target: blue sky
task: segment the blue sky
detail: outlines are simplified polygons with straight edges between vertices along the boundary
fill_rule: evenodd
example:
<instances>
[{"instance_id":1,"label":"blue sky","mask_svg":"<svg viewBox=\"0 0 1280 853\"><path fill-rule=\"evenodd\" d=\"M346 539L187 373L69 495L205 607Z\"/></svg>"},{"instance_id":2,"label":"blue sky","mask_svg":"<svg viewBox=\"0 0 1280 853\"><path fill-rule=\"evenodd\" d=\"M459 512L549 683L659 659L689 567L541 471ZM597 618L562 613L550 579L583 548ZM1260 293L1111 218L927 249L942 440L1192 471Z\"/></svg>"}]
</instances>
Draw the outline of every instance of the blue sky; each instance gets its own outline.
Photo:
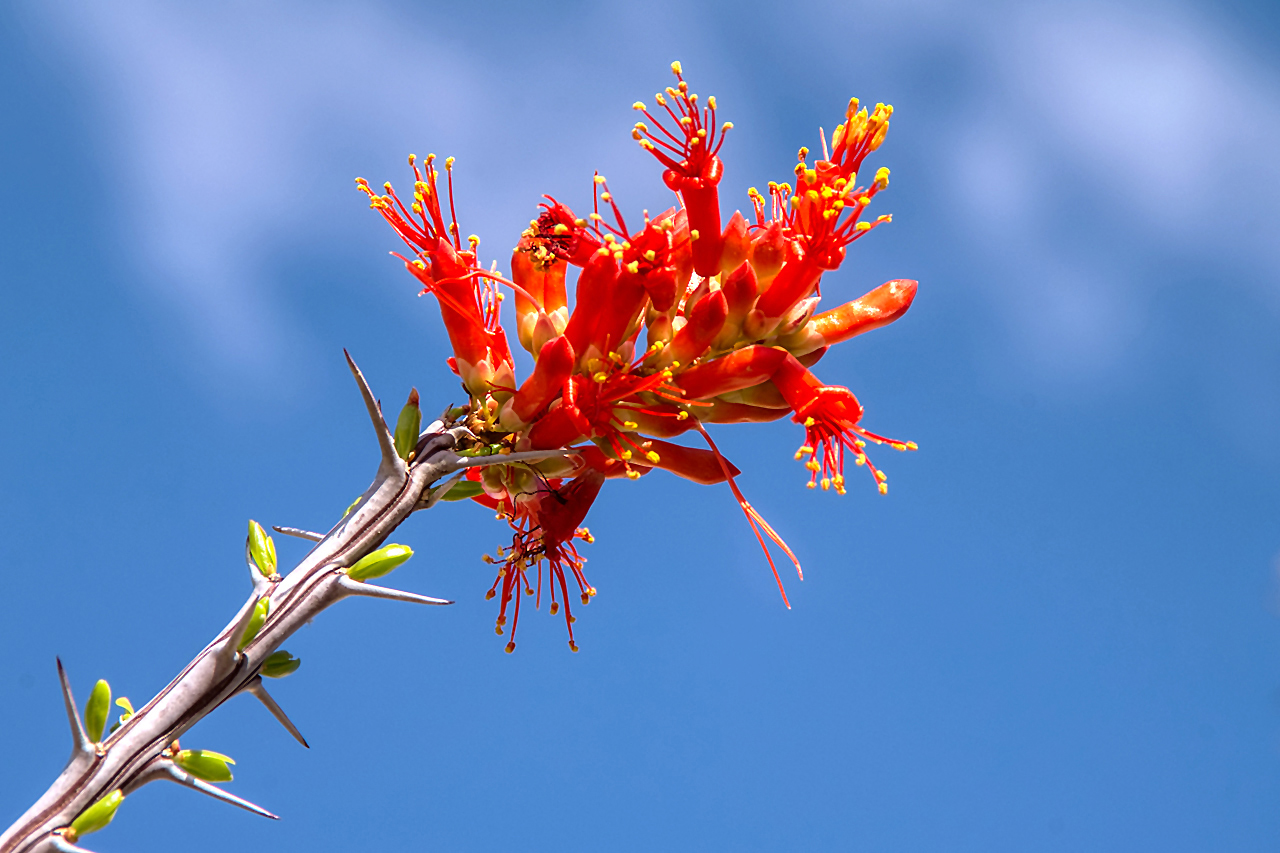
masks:
<instances>
[{"instance_id":1,"label":"blue sky","mask_svg":"<svg viewBox=\"0 0 1280 853\"><path fill-rule=\"evenodd\" d=\"M235 699L183 740L238 759L232 790L284 816L272 823L160 784L143 789L90 845L95 850L357 849L408 844L437 850L716 849L1249 851L1275 848L1280 829L1280 244L1273 238L1280 181L1280 20L1265 3L806 4L804 16L772 6L656 3L641 6L363 3L17 3L0 10L0 151L9 167L0 234L4 419L0 419L3 730L0 824L16 818L58 773L67 747L52 659L61 654L81 699L99 676L138 702L151 696L222 626L248 592L240 557L246 519L324 529L367 484L378 457L340 350L348 347L385 401L419 387L430 409L459 399L439 318L386 253L395 241L353 188L352 178L405 181L407 152L457 156L461 223L501 265L544 191L581 206L598 168L628 212L667 204L657 170L628 137L632 103L666 85L672 58L737 127L725 149L724 204L746 206L745 188L788 177L795 150L836 124L849 95L896 105L890 137L873 162L894 170L876 211L894 213L823 286L829 299L849 299L890 278L918 278L921 294L903 321L833 351L819 374L858 393L870 428L919 442L920 453L885 457L890 495L852 477L847 497L805 491L795 424L719 429L716 440L745 472L741 485L806 564L788 612L728 491L662 478L609 484L591 517L588 575L600 592L576 623L581 654L568 653L558 620L526 612L517 654L502 655L482 555L502 542L504 527L477 506L449 506L412 518L397 537L419 555L394 576L403 587L459 601L444 611L359 601L333 609L286 645L304 665L274 691L313 745L304 752L250 698ZM286 563L304 550L279 542Z\"/></svg>"}]
</instances>

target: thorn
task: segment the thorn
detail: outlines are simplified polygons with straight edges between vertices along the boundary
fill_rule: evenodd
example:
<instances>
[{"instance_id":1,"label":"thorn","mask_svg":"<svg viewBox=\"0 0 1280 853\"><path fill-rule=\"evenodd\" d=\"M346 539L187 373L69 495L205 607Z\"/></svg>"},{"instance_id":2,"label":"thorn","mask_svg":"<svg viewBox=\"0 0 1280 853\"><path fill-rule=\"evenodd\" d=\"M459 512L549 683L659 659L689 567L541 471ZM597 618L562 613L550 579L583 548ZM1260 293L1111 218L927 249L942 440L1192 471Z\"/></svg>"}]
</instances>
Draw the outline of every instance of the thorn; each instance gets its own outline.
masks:
<instances>
[{"instance_id":1,"label":"thorn","mask_svg":"<svg viewBox=\"0 0 1280 853\"><path fill-rule=\"evenodd\" d=\"M349 595L364 596L391 600L434 605L451 605L454 601L435 598L409 592L388 588L353 580L344 574L339 576L338 583Z\"/></svg>"},{"instance_id":2,"label":"thorn","mask_svg":"<svg viewBox=\"0 0 1280 853\"><path fill-rule=\"evenodd\" d=\"M266 690L260 675L249 682L244 689L258 699L270 712L303 747L309 749L309 745L296 727Z\"/></svg>"},{"instance_id":3,"label":"thorn","mask_svg":"<svg viewBox=\"0 0 1280 853\"><path fill-rule=\"evenodd\" d=\"M61 835L50 835L48 843L49 847L61 853L93 853L93 852L69 842ZM38 853L42 848L37 846L34 850Z\"/></svg>"},{"instance_id":4,"label":"thorn","mask_svg":"<svg viewBox=\"0 0 1280 853\"><path fill-rule=\"evenodd\" d=\"M448 479L441 485L424 490L423 496L415 508L417 510L423 510L431 508L443 499L452 488L459 483L464 475L464 472L458 472Z\"/></svg>"},{"instance_id":5,"label":"thorn","mask_svg":"<svg viewBox=\"0 0 1280 853\"><path fill-rule=\"evenodd\" d=\"M56 658L57 668L67 714L69 719L73 741L73 753L83 753L92 755L95 751L94 745L89 739L74 699L66 672L60 658Z\"/></svg>"},{"instance_id":6,"label":"thorn","mask_svg":"<svg viewBox=\"0 0 1280 853\"><path fill-rule=\"evenodd\" d=\"M281 534L316 542L323 540L324 534L314 532L292 527L273 526L272 529Z\"/></svg>"},{"instance_id":7,"label":"thorn","mask_svg":"<svg viewBox=\"0 0 1280 853\"><path fill-rule=\"evenodd\" d=\"M396 453L393 436L381 414L378 403L361 372L345 348L344 354L360 389L363 399L377 435L382 457L379 472L380 477L395 473L402 477L406 474L405 464Z\"/></svg>"},{"instance_id":8,"label":"thorn","mask_svg":"<svg viewBox=\"0 0 1280 853\"><path fill-rule=\"evenodd\" d=\"M452 464L453 470L475 467L482 467L490 465L537 461L553 458L579 455L576 451L560 449L550 450L529 451L506 454L498 454L490 456L461 457Z\"/></svg>"},{"instance_id":9,"label":"thorn","mask_svg":"<svg viewBox=\"0 0 1280 853\"><path fill-rule=\"evenodd\" d=\"M278 820L278 816L244 799L229 793L188 773L166 759L163 763L163 768L167 776L180 784L220 800L268 818Z\"/></svg>"},{"instance_id":10,"label":"thorn","mask_svg":"<svg viewBox=\"0 0 1280 853\"><path fill-rule=\"evenodd\" d=\"M228 668L234 666L240 656L238 647L239 642L248 626L261 595L255 592L248 600L236 617L228 635L218 645L213 652L219 663Z\"/></svg>"}]
</instances>

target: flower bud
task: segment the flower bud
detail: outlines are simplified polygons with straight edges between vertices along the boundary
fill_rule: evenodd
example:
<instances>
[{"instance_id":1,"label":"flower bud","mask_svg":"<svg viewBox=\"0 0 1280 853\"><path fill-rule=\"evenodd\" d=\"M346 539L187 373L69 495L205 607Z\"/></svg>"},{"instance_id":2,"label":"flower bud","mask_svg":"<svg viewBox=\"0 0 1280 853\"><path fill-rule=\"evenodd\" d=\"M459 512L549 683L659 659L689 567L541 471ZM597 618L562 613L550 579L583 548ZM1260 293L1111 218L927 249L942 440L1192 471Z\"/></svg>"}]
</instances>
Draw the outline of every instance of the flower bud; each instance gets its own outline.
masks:
<instances>
[{"instance_id":1,"label":"flower bud","mask_svg":"<svg viewBox=\"0 0 1280 853\"><path fill-rule=\"evenodd\" d=\"M87 702L84 717L85 728L90 740L96 743L101 741L109 711L111 700L111 690L107 681L99 680L94 687Z\"/></svg>"},{"instance_id":2,"label":"flower bud","mask_svg":"<svg viewBox=\"0 0 1280 853\"><path fill-rule=\"evenodd\" d=\"M227 756L216 752L205 750L184 750L178 752L174 757L174 763L192 775L207 782L228 782L234 780L228 765L235 764L234 760Z\"/></svg>"},{"instance_id":3,"label":"flower bud","mask_svg":"<svg viewBox=\"0 0 1280 853\"><path fill-rule=\"evenodd\" d=\"M250 520L248 534L250 555L257 567L264 577L270 577L275 574L277 566L274 545L262 526L254 520Z\"/></svg>"},{"instance_id":4,"label":"flower bud","mask_svg":"<svg viewBox=\"0 0 1280 853\"><path fill-rule=\"evenodd\" d=\"M723 242L720 259L720 272L726 274L731 272L746 260L750 252L751 246L747 223L741 212L735 211L728 223L723 233Z\"/></svg>"},{"instance_id":5,"label":"flower bud","mask_svg":"<svg viewBox=\"0 0 1280 853\"><path fill-rule=\"evenodd\" d=\"M300 659L294 657L288 652L284 650L278 650L268 657L261 668L261 675L272 678L282 678L295 672L300 666Z\"/></svg>"},{"instance_id":6,"label":"flower bud","mask_svg":"<svg viewBox=\"0 0 1280 853\"><path fill-rule=\"evenodd\" d=\"M63 833L64 838L71 843L75 842L79 837L102 829L110 823L120 805L125 798L121 789L116 789L99 800L81 813Z\"/></svg>"},{"instance_id":7,"label":"flower bud","mask_svg":"<svg viewBox=\"0 0 1280 853\"><path fill-rule=\"evenodd\" d=\"M393 544L381 548L367 555L347 570L347 576L354 580L362 581L379 577L388 574L411 557L414 553L408 546Z\"/></svg>"},{"instance_id":8,"label":"flower bud","mask_svg":"<svg viewBox=\"0 0 1280 853\"><path fill-rule=\"evenodd\" d=\"M266 620L270 606L270 598L264 597L258 601L240 642L237 648L241 650L246 646L256 637Z\"/></svg>"},{"instance_id":9,"label":"flower bud","mask_svg":"<svg viewBox=\"0 0 1280 853\"><path fill-rule=\"evenodd\" d=\"M400 412L395 430L394 437L397 454L403 459L407 460L417 443L421 424L421 411L419 407L419 395L415 387L410 392L407 403Z\"/></svg>"}]
</instances>

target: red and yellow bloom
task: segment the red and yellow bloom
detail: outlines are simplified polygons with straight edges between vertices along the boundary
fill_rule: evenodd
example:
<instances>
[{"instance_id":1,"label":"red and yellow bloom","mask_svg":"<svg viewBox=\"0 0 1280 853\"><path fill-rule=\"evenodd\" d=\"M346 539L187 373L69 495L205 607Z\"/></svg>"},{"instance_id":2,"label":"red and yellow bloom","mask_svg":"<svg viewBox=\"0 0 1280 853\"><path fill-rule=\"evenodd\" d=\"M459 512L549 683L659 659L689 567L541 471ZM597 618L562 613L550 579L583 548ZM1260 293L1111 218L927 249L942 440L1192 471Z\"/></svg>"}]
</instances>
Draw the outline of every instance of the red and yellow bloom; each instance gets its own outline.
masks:
<instances>
[{"instance_id":1,"label":"red and yellow bloom","mask_svg":"<svg viewBox=\"0 0 1280 853\"><path fill-rule=\"evenodd\" d=\"M663 165L663 180L679 204L630 230L603 177L595 176L593 210L585 219L551 197L521 236L512 256L510 280L478 263L475 236L463 243L453 210L452 159L445 160L447 183L442 200L434 154L420 164L410 156L416 183L407 207L388 183L379 195L361 178L356 183L411 249L404 266L437 300L455 354L449 361L471 399L464 421L485 453L564 448L566 456L545 462L494 465L469 475L483 490L473 499L495 510L513 528L512 544L488 560L500 567L489 597L501 596L497 633L509 633L506 651L513 651L522 596L541 601L545 567L553 615L563 606L573 651L570 580L584 606L593 595L575 541L592 541L583 523L606 478L638 478L656 467L704 484L727 482L760 540L773 539L800 569L795 556L742 495L734 481L739 471L720 455L704 425L771 421L788 415L806 431L796 456L810 472L808 486L845 492L845 455L870 471L880 493L887 492L886 476L866 455L868 442L913 451L916 444L886 438L862 428L863 406L848 388L823 383L809 370L833 345L898 319L915 299L916 281L895 279L838 308L818 313L822 276L840 267L850 244L891 217L866 218L868 204L888 185L888 169L880 168L869 183L857 180L864 159L884 141L893 107L860 108L855 98L816 161L801 147L792 184L770 182L767 195L750 188L753 223L736 211L723 227L718 188L725 169L719 155L730 124L718 122L715 97L700 101L673 62L676 85L655 96L657 108L635 104L646 120L635 125L631 135ZM533 372L520 384L500 318L502 285L513 290L518 341L534 358ZM691 430L702 435L709 450L671 442ZM568 297L571 269L575 270L572 306Z\"/></svg>"}]
</instances>

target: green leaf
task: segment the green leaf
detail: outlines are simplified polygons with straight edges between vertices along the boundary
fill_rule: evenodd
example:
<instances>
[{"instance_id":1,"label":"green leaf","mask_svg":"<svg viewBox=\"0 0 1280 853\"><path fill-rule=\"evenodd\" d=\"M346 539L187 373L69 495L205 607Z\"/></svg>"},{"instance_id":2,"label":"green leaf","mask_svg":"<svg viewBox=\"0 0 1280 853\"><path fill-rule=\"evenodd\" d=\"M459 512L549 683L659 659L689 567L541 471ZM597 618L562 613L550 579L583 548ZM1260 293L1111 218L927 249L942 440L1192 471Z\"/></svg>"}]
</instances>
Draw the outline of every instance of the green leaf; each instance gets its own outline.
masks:
<instances>
[{"instance_id":1,"label":"green leaf","mask_svg":"<svg viewBox=\"0 0 1280 853\"><path fill-rule=\"evenodd\" d=\"M125 798L121 790L116 789L99 800L79 815L64 834L68 841L74 843L81 836L100 830L109 824L114 817L117 810Z\"/></svg>"},{"instance_id":2,"label":"green leaf","mask_svg":"<svg viewBox=\"0 0 1280 853\"><path fill-rule=\"evenodd\" d=\"M263 597L257 602L244 634L237 648L241 650L255 638L263 625L269 612L270 604L269 598Z\"/></svg>"},{"instance_id":3,"label":"green leaf","mask_svg":"<svg viewBox=\"0 0 1280 853\"><path fill-rule=\"evenodd\" d=\"M416 388L412 388L408 401L399 414L394 436L397 454L406 461L418 441L421 423L421 411L419 407L419 395Z\"/></svg>"},{"instance_id":4,"label":"green leaf","mask_svg":"<svg viewBox=\"0 0 1280 853\"><path fill-rule=\"evenodd\" d=\"M477 496L483 492L483 488L479 482L464 480L454 485L440 500L447 502L465 500Z\"/></svg>"},{"instance_id":5,"label":"green leaf","mask_svg":"<svg viewBox=\"0 0 1280 853\"><path fill-rule=\"evenodd\" d=\"M264 577L269 577L276 574L276 564L274 544L261 525L250 519L248 536L250 554L255 564Z\"/></svg>"},{"instance_id":6,"label":"green leaf","mask_svg":"<svg viewBox=\"0 0 1280 853\"><path fill-rule=\"evenodd\" d=\"M301 660L294 657L288 652L284 650L278 650L268 657L261 668L261 675L272 678L282 678L295 672L300 666Z\"/></svg>"},{"instance_id":7,"label":"green leaf","mask_svg":"<svg viewBox=\"0 0 1280 853\"><path fill-rule=\"evenodd\" d=\"M393 544L379 549L367 555L346 571L348 575L352 580L362 581L379 577L387 574L409 559L413 555L413 551L408 546Z\"/></svg>"},{"instance_id":8,"label":"green leaf","mask_svg":"<svg viewBox=\"0 0 1280 853\"><path fill-rule=\"evenodd\" d=\"M94 687L86 704L84 721L86 730L90 740L96 743L101 741L109 712L111 700L111 689L107 681L99 680Z\"/></svg>"},{"instance_id":9,"label":"green leaf","mask_svg":"<svg viewBox=\"0 0 1280 853\"><path fill-rule=\"evenodd\" d=\"M181 750L174 758L175 763L194 776L208 782L228 782L234 780L228 765L236 763L230 757L208 750Z\"/></svg>"}]
</instances>

